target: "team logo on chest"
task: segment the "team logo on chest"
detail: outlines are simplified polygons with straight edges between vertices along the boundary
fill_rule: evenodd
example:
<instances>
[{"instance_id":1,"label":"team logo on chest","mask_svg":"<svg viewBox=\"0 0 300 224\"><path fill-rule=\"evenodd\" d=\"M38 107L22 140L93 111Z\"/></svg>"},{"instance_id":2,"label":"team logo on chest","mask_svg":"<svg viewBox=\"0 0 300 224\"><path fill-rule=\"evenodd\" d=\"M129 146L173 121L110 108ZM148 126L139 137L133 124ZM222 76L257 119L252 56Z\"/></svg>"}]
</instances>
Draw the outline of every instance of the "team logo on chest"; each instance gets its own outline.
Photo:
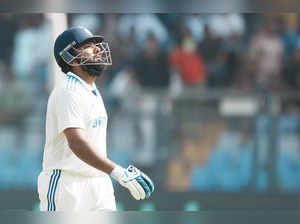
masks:
<instances>
[{"instance_id":1,"label":"team logo on chest","mask_svg":"<svg viewBox=\"0 0 300 224\"><path fill-rule=\"evenodd\" d=\"M96 128L101 126L105 124L106 118L102 116L100 116L95 119L94 120L92 126L92 128Z\"/></svg>"}]
</instances>

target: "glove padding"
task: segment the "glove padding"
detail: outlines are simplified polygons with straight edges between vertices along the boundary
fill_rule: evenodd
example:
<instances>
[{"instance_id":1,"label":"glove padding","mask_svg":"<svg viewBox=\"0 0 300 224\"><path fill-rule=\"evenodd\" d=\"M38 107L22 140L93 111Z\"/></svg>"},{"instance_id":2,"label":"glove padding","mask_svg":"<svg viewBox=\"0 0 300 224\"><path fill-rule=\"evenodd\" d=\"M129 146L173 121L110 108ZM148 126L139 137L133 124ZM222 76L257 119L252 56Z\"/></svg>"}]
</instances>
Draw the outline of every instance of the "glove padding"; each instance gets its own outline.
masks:
<instances>
[{"instance_id":1,"label":"glove padding","mask_svg":"<svg viewBox=\"0 0 300 224\"><path fill-rule=\"evenodd\" d=\"M127 188L133 197L137 200L146 199L144 198L149 198L154 190L154 185L150 178L145 174L135 167L131 165L126 169L125 169L119 166L116 166L113 170L111 174L111 176L119 182L123 187Z\"/></svg>"}]
</instances>

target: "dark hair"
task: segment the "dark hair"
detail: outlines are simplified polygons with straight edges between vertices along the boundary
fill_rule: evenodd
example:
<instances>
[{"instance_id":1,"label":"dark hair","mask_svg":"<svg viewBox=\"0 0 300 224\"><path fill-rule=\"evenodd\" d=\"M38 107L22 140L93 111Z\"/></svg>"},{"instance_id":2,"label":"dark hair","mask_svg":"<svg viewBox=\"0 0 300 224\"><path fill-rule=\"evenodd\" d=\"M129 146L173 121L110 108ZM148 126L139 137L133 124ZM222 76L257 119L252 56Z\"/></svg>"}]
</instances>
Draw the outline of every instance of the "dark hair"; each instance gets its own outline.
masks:
<instances>
[{"instance_id":1,"label":"dark hair","mask_svg":"<svg viewBox=\"0 0 300 224\"><path fill-rule=\"evenodd\" d=\"M65 63L63 63L61 67L61 71L66 74L71 71L72 67L69 65Z\"/></svg>"}]
</instances>

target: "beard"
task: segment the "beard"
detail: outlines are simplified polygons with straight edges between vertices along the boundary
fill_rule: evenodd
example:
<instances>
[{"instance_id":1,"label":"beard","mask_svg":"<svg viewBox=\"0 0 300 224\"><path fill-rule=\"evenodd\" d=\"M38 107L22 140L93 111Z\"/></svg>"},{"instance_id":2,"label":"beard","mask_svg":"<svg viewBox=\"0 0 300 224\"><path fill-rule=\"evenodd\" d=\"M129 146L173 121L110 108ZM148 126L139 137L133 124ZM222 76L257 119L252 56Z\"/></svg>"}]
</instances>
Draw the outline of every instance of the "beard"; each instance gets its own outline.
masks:
<instances>
[{"instance_id":1,"label":"beard","mask_svg":"<svg viewBox=\"0 0 300 224\"><path fill-rule=\"evenodd\" d=\"M96 77L98 77L102 75L106 69L106 66L104 65L81 65L82 70L86 72L91 76Z\"/></svg>"},{"instance_id":2,"label":"beard","mask_svg":"<svg viewBox=\"0 0 300 224\"><path fill-rule=\"evenodd\" d=\"M97 77L101 76L106 68L106 66L104 65L95 64L93 65L81 65L82 70L88 73L90 76ZM88 63L96 63L96 60L90 60L88 61L86 62Z\"/></svg>"}]
</instances>

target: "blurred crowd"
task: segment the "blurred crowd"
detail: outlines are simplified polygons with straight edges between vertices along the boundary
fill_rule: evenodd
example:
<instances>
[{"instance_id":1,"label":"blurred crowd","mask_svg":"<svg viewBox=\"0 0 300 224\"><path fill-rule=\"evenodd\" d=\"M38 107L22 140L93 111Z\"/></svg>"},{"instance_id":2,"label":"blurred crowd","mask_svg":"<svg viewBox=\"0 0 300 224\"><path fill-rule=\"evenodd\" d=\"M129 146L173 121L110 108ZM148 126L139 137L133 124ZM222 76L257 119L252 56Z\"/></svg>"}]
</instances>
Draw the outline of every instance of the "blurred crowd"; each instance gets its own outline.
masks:
<instances>
[{"instance_id":1,"label":"blurred crowd","mask_svg":"<svg viewBox=\"0 0 300 224\"><path fill-rule=\"evenodd\" d=\"M275 184L279 190L291 192L300 192L300 144L298 135L300 124L298 96L286 101L280 107L280 115L274 118L268 108L260 108L259 114L251 117L225 117L218 114L215 99L209 102L210 97L217 91L238 91L250 94L260 94L259 101L266 106L267 96L288 93L296 94L300 85L300 20L297 14L228 14L67 14L68 26L84 26L96 34L102 34L108 42L112 53L113 66L107 70L106 75L97 80L97 84L104 98L110 118L108 141L108 151L111 157L122 165L134 163L153 174L160 185L171 191L234 192L254 191L263 192L273 189ZM0 93L1 97L0 118L0 138L3 143L0 147L0 187L36 186L36 177L41 168L41 160L44 141L44 120L47 98L51 89L49 83L52 78L48 61L52 58L53 45L51 38L53 26L45 14L4 14L0 15L0 26L5 35L0 35ZM197 101L197 97L204 97L207 101ZM180 120L174 111L180 111ZM14 181L20 176L18 184ZM194 120L190 117L202 118ZM208 114L212 116L205 120Z\"/></svg>"}]
</instances>

